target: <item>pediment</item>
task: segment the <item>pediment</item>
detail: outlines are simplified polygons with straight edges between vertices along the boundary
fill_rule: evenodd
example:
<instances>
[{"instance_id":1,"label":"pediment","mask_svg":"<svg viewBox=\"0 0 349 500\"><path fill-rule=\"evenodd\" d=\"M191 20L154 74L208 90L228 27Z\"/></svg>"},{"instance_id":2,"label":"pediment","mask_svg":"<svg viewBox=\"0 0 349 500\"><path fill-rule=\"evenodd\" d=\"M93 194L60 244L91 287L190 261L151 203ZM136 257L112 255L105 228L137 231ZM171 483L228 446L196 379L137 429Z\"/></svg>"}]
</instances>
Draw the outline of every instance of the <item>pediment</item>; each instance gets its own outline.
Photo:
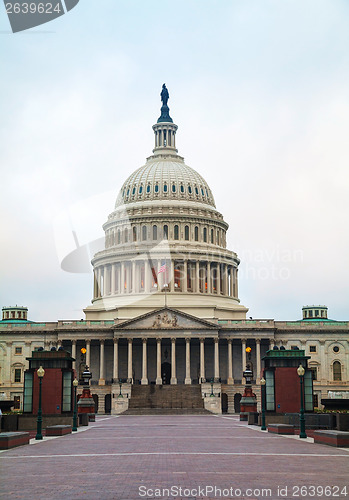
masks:
<instances>
[{"instance_id":1,"label":"pediment","mask_svg":"<svg viewBox=\"0 0 349 500\"><path fill-rule=\"evenodd\" d=\"M116 329L129 330L151 330L155 331L160 330L205 330L209 329L217 330L217 325L188 314L179 311L171 308L163 308L156 311L151 312L133 319L129 320L117 325Z\"/></svg>"}]
</instances>

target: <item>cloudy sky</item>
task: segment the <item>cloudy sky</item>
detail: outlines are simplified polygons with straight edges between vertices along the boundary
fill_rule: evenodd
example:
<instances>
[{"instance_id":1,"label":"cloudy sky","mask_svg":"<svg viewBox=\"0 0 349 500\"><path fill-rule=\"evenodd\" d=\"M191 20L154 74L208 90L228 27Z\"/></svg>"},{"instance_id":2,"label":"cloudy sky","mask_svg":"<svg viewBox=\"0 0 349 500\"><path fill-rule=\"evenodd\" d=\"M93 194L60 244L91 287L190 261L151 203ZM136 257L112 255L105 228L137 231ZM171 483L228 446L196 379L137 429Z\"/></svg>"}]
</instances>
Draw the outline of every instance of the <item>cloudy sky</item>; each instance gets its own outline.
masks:
<instances>
[{"instance_id":1,"label":"cloudy sky","mask_svg":"<svg viewBox=\"0 0 349 500\"><path fill-rule=\"evenodd\" d=\"M103 236L102 225L110 213L121 184L131 172L143 164L153 147L152 125L159 118L161 86L165 81L169 89L171 114L178 127L177 145L187 164L199 171L211 186L217 206L229 224L228 244L240 257L240 299L250 310L248 315L258 318L300 319L302 304L327 304L331 319L349 320L349 244L348 225L349 181L348 142L349 120L349 3L345 0L133 0L81 0L77 7L57 20L25 32L12 34L3 3L0 7L1 81L0 145L1 187L0 305L27 305L32 320L80 319L92 296L92 274L67 273L61 269L61 259L72 250L71 231L75 231L80 245Z\"/></svg>"}]
</instances>

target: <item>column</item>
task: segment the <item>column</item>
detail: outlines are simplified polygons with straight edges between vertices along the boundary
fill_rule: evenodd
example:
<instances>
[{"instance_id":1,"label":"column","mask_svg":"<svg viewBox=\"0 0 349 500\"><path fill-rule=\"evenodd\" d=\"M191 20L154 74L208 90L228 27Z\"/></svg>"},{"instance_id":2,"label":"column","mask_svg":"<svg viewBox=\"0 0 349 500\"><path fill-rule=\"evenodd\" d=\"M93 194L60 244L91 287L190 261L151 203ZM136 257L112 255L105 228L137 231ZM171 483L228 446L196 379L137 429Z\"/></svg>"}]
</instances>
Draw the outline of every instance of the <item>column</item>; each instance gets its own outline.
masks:
<instances>
[{"instance_id":1,"label":"column","mask_svg":"<svg viewBox=\"0 0 349 500\"><path fill-rule=\"evenodd\" d=\"M185 340L186 344L186 367L185 384L191 384L190 369L190 338L186 338Z\"/></svg>"},{"instance_id":2,"label":"column","mask_svg":"<svg viewBox=\"0 0 349 500\"><path fill-rule=\"evenodd\" d=\"M125 293L125 262L122 262L121 265L121 284L120 293Z\"/></svg>"},{"instance_id":3,"label":"column","mask_svg":"<svg viewBox=\"0 0 349 500\"><path fill-rule=\"evenodd\" d=\"M112 264L111 269L111 295L114 295L115 293L115 264Z\"/></svg>"},{"instance_id":4,"label":"column","mask_svg":"<svg viewBox=\"0 0 349 500\"><path fill-rule=\"evenodd\" d=\"M204 343L204 338L200 338L200 379L199 383L202 383L202 379L205 379L205 362Z\"/></svg>"},{"instance_id":5,"label":"column","mask_svg":"<svg viewBox=\"0 0 349 500\"><path fill-rule=\"evenodd\" d=\"M219 379L219 340L218 338L214 338L214 377L215 379Z\"/></svg>"},{"instance_id":6,"label":"column","mask_svg":"<svg viewBox=\"0 0 349 500\"><path fill-rule=\"evenodd\" d=\"M273 349L275 344L274 339L269 339L269 350L272 350Z\"/></svg>"},{"instance_id":7,"label":"column","mask_svg":"<svg viewBox=\"0 0 349 500\"><path fill-rule=\"evenodd\" d=\"M256 372L255 376L256 384L258 385L260 384L261 372L261 361L260 348L260 344L261 340L260 339L256 339Z\"/></svg>"},{"instance_id":8,"label":"column","mask_svg":"<svg viewBox=\"0 0 349 500\"><path fill-rule=\"evenodd\" d=\"M107 295L108 289L108 281L107 276L108 278L108 268L109 267L105 266L103 268L103 296L105 297Z\"/></svg>"},{"instance_id":9,"label":"column","mask_svg":"<svg viewBox=\"0 0 349 500\"><path fill-rule=\"evenodd\" d=\"M174 292L174 286L175 282L174 277L174 262L171 258L170 265L170 291L173 292Z\"/></svg>"},{"instance_id":10,"label":"column","mask_svg":"<svg viewBox=\"0 0 349 500\"><path fill-rule=\"evenodd\" d=\"M119 377L118 372L118 338L115 338L113 339L114 343L114 347L113 366L113 382L116 383L116 381Z\"/></svg>"},{"instance_id":11,"label":"column","mask_svg":"<svg viewBox=\"0 0 349 500\"><path fill-rule=\"evenodd\" d=\"M72 340L72 349L71 354L72 358L76 359L76 340ZM73 361L72 366L73 369L76 369L76 361Z\"/></svg>"},{"instance_id":12,"label":"column","mask_svg":"<svg viewBox=\"0 0 349 500\"><path fill-rule=\"evenodd\" d=\"M145 293L149 293L150 291L150 279L149 281L150 276L149 271L150 273L150 268L148 260L145 260L144 263L144 291Z\"/></svg>"},{"instance_id":13,"label":"column","mask_svg":"<svg viewBox=\"0 0 349 500\"><path fill-rule=\"evenodd\" d=\"M104 339L101 339L100 342L100 364L99 369L100 367L99 380L99 385L105 385L105 380L104 361Z\"/></svg>"},{"instance_id":14,"label":"column","mask_svg":"<svg viewBox=\"0 0 349 500\"><path fill-rule=\"evenodd\" d=\"M98 296L98 287L97 272L98 271L94 270L94 298L95 300Z\"/></svg>"},{"instance_id":15,"label":"column","mask_svg":"<svg viewBox=\"0 0 349 500\"><path fill-rule=\"evenodd\" d=\"M170 382L172 385L176 385L177 384L176 371L176 340L177 339L173 338L171 340L171 378Z\"/></svg>"},{"instance_id":16,"label":"column","mask_svg":"<svg viewBox=\"0 0 349 500\"><path fill-rule=\"evenodd\" d=\"M100 266L97 270L97 274L98 288L98 297L101 297L102 296L101 279L101 269Z\"/></svg>"},{"instance_id":17,"label":"column","mask_svg":"<svg viewBox=\"0 0 349 500\"><path fill-rule=\"evenodd\" d=\"M133 383L132 362L132 339L128 339L128 379L130 379L131 383Z\"/></svg>"},{"instance_id":18,"label":"column","mask_svg":"<svg viewBox=\"0 0 349 500\"><path fill-rule=\"evenodd\" d=\"M183 283L183 292L187 292L187 279L188 265L188 261L186 260L184 260L183 267L184 274Z\"/></svg>"},{"instance_id":19,"label":"column","mask_svg":"<svg viewBox=\"0 0 349 500\"><path fill-rule=\"evenodd\" d=\"M234 271L233 267L230 267L230 297L231 297L235 296L233 294L233 277Z\"/></svg>"},{"instance_id":20,"label":"column","mask_svg":"<svg viewBox=\"0 0 349 500\"><path fill-rule=\"evenodd\" d=\"M245 371L246 367L246 340L244 339L242 339L242 371Z\"/></svg>"},{"instance_id":21,"label":"column","mask_svg":"<svg viewBox=\"0 0 349 500\"><path fill-rule=\"evenodd\" d=\"M218 262L217 265L217 295L221 293L221 278L220 265Z\"/></svg>"},{"instance_id":22,"label":"column","mask_svg":"<svg viewBox=\"0 0 349 500\"><path fill-rule=\"evenodd\" d=\"M238 297L238 269L236 269L235 276L235 287L236 297Z\"/></svg>"},{"instance_id":23,"label":"column","mask_svg":"<svg viewBox=\"0 0 349 500\"><path fill-rule=\"evenodd\" d=\"M320 340L320 372L317 380L321 380L323 382L327 380L331 380L331 374L328 374L326 363L325 342L325 340Z\"/></svg>"},{"instance_id":24,"label":"column","mask_svg":"<svg viewBox=\"0 0 349 500\"><path fill-rule=\"evenodd\" d=\"M223 293L225 296L228 295L228 268L226 264L223 264Z\"/></svg>"},{"instance_id":25,"label":"column","mask_svg":"<svg viewBox=\"0 0 349 500\"><path fill-rule=\"evenodd\" d=\"M142 340L142 376L141 383L142 385L146 385L148 384L147 371L147 340L148 339L144 338Z\"/></svg>"},{"instance_id":26,"label":"column","mask_svg":"<svg viewBox=\"0 0 349 500\"><path fill-rule=\"evenodd\" d=\"M207 293L210 294L211 292L211 264L209 261L207 264Z\"/></svg>"},{"instance_id":27,"label":"column","mask_svg":"<svg viewBox=\"0 0 349 500\"><path fill-rule=\"evenodd\" d=\"M232 343L232 339L228 339L228 374L227 383L230 384L234 384L233 373L233 368Z\"/></svg>"},{"instance_id":28,"label":"column","mask_svg":"<svg viewBox=\"0 0 349 500\"><path fill-rule=\"evenodd\" d=\"M132 286L132 293L136 293L138 290L137 291L138 286L138 282L136 285L136 262L134 259L132 262L132 274L131 278Z\"/></svg>"},{"instance_id":29,"label":"column","mask_svg":"<svg viewBox=\"0 0 349 500\"><path fill-rule=\"evenodd\" d=\"M156 383L157 385L161 385L162 384L161 369L161 338L157 338L157 368Z\"/></svg>"},{"instance_id":30,"label":"column","mask_svg":"<svg viewBox=\"0 0 349 500\"><path fill-rule=\"evenodd\" d=\"M90 369L91 357L91 342L90 340L86 340L86 364Z\"/></svg>"},{"instance_id":31,"label":"column","mask_svg":"<svg viewBox=\"0 0 349 500\"><path fill-rule=\"evenodd\" d=\"M196 274L195 283L196 283L195 287L196 293L199 293L200 289L200 277L199 272L200 270L199 265L199 261L196 261Z\"/></svg>"}]
</instances>

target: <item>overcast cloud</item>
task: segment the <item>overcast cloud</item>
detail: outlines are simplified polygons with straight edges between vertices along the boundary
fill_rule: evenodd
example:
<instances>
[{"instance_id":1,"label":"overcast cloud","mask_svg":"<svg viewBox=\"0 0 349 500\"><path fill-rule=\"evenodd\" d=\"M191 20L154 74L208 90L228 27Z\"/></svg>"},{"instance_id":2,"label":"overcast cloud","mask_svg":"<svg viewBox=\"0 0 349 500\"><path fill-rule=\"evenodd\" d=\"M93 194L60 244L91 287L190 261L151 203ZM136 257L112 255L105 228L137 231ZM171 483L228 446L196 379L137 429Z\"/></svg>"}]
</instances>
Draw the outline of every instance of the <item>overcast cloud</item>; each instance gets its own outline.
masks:
<instances>
[{"instance_id":1,"label":"overcast cloud","mask_svg":"<svg viewBox=\"0 0 349 500\"><path fill-rule=\"evenodd\" d=\"M28 32L11 34L3 3L0 7L1 87L0 143L1 187L0 305L28 305L30 320L80 319L92 296L92 274L67 273L60 268L65 248L71 248L71 230L75 230L80 244L103 237L103 226L124 180L150 156L153 146L152 126L160 115L160 87L165 81L169 89L171 115L179 128L176 139L180 155L209 182L217 207L229 224L228 245L241 258L239 290L241 302L250 309L248 316L291 320L300 318L303 304L325 304L332 319L348 320L349 245L348 226L349 175L348 154L349 110L349 5L347 1L247 0L164 0L102 1L82 0L68 15ZM67 241L59 241L60 222L66 213L74 214L67 226Z\"/></svg>"}]
</instances>

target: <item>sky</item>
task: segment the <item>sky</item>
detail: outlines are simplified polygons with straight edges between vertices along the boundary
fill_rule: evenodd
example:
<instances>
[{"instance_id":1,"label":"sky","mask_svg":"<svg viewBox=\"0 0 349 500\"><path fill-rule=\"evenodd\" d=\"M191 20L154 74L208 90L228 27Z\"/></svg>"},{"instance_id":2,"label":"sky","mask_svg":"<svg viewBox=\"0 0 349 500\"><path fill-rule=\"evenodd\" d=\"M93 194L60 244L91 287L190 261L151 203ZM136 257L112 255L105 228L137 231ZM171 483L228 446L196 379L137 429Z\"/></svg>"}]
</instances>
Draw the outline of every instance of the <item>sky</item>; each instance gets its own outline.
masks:
<instances>
[{"instance_id":1,"label":"sky","mask_svg":"<svg viewBox=\"0 0 349 500\"><path fill-rule=\"evenodd\" d=\"M29 308L29 318L36 321L83 318L83 310L92 299L92 273L68 273L61 268L62 258L72 250L71 233L74 229L80 245L103 237L102 225L112 211L119 190L125 179L151 155L153 146L153 126L160 113L161 84L166 83L170 93L170 113L178 127L177 146L186 163L199 172L210 185L218 208L229 225L227 245L239 255L239 297L253 318L300 320L302 305L320 304L328 306L330 319L349 320L349 237L348 233L349 175L348 148L349 114L349 2L342 0L162 0L81 0L76 7L62 17L36 28L12 34L4 5L0 3L0 112L0 167L1 171L0 220L0 306L24 305Z\"/></svg>"}]
</instances>

